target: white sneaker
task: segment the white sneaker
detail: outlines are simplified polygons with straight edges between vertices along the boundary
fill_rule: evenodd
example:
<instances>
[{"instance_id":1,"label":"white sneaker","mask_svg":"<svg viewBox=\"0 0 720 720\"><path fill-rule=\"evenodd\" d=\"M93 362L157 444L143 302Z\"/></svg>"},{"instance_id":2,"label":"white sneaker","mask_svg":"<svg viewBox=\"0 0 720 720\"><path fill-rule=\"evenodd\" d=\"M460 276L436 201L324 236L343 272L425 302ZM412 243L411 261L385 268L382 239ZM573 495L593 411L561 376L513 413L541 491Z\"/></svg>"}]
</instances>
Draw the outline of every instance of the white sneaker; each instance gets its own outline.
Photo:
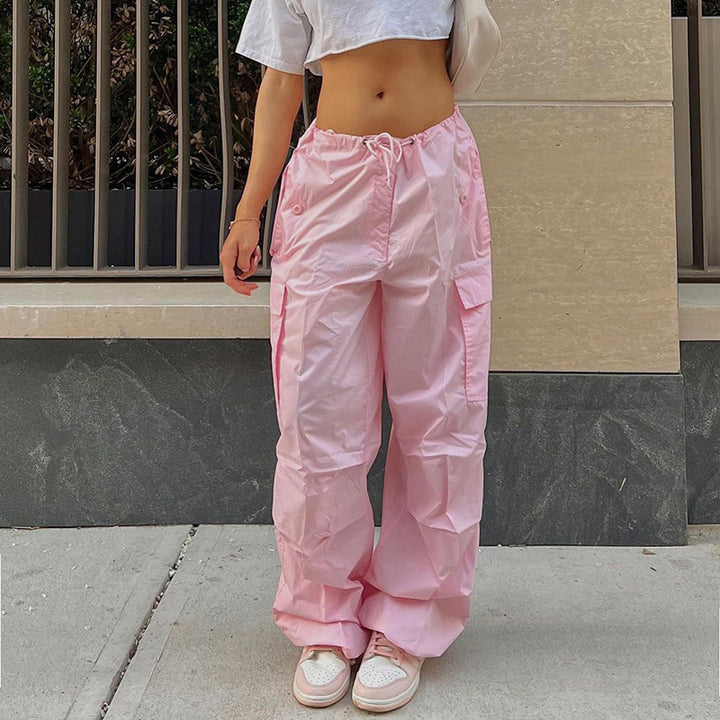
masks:
<instances>
[{"instance_id":1,"label":"white sneaker","mask_svg":"<svg viewBox=\"0 0 720 720\"><path fill-rule=\"evenodd\" d=\"M420 677L420 672L424 659L411 655L387 639L382 632L374 631L364 654L353 684L352 701L359 708L375 712L383 712L396 709L406 704L411 700L418 688Z\"/></svg>"},{"instance_id":2,"label":"white sneaker","mask_svg":"<svg viewBox=\"0 0 720 720\"><path fill-rule=\"evenodd\" d=\"M341 647L325 645L312 645L304 647L296 669L293 684L293 695L301 704L312 707L324 707L339 701L347 692L350 682L351 666L357 661L347 659Z\"/></svg>"}]
</instances>

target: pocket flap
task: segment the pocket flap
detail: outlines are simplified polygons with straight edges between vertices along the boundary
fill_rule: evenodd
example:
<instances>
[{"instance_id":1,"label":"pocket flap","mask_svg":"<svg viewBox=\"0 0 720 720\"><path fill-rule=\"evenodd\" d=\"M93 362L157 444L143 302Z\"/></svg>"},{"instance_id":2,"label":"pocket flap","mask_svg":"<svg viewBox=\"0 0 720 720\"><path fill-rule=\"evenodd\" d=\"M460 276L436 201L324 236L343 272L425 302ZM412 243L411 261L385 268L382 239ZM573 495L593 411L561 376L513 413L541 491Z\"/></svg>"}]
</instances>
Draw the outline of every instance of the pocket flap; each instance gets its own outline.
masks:
<instances>
[{"instance_id":1,"label":"pocket flap","mask_svg":"<svg viewBox=\"0 0 720 720\"><path fill-rule=\"evenodd\" d=\"M468 309L490 301L493 297L492 284L492 277L490 255L458 265L453 272L453 279L464 308Z\"/></svg>"},{"instance_id":2,"label":"pocket flap","mask_svg":"<svg viewBox=\"0 0 720 720\"><path fill-rule=\"evenodd\" d=\"M271 277L269 295L270 314L280 315L283 313L286 288L285 283L280 280Z\"/></svg>"}]
</instances>

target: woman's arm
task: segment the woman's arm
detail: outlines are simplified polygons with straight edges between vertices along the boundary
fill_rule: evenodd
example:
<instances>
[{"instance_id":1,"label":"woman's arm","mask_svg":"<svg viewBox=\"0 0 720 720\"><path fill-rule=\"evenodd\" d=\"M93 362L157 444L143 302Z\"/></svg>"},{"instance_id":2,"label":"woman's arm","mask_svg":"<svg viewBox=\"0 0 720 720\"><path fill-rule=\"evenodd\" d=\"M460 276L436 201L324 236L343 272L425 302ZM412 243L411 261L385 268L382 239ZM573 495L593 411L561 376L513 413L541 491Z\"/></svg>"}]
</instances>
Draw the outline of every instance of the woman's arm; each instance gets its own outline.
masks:
<instances>
[{"instance_id":1,"label":"woman's arm","mask_svg":"<svg viewBox=\"0 0 720 720\"><path fill-rule=\"evenodd\" d=\"M303 75L284 72L267 66L259 89L255 111L251 157L246 184L235 213L235 218L258 218L283 168L290 142L295 119L302 101L303 85ZM230 230L220 253L224 282L240 294L249 295L258 285L242 281L256 272L260 256L259 243L259 224L252 222L235 222ZM235 266L242 271L239 276L235 274Z\"/></svg>"}]
</instances>

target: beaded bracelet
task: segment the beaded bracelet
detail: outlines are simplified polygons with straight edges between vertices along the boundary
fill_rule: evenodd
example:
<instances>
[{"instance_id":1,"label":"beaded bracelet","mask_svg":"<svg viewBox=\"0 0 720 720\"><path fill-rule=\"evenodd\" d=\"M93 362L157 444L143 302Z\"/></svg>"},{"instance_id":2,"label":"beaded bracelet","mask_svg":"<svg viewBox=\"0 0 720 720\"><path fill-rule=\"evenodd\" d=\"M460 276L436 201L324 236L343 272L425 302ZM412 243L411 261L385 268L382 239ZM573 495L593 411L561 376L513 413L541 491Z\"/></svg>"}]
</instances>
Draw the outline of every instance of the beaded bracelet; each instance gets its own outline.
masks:
<instances>
[{"instance_id":1,"label":"beaded bracelet","mask_svg":"<svg viewBox=\"0 0 720 720\"><path fill-rule=\"evenodd\" d=\"M242 221L253 221L258 223L258 227L260 224L260 220L257 218L237 218L229 222L228 230L231 230L232 227L235 222Z\"/></svg>"}]
</instances>

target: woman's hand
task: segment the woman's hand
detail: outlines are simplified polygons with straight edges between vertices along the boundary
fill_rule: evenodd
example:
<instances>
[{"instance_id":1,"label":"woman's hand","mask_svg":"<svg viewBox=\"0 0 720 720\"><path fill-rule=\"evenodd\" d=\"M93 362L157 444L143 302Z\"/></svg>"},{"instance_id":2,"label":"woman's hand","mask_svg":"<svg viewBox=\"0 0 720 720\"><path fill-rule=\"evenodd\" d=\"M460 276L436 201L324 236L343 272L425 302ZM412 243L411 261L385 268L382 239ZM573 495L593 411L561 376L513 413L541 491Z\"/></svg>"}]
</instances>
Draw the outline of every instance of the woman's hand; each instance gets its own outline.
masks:
<instances>
[{"instance_id":1,"label":"woman's hand","mask_svg":"<svg viewBox=\"0 0 720 720\"><path fill-rule=\"evenodd\" d=\"M258 283L243 281L256 272L261 256L260 248L258 243L259 235L259 223L244 221L239 221L233 223L220 252L220 260L223 270L224 282L237 292L250 297L252 290L258 289Z\"/></svg>"},{"instance_id":2,"label":"woman's hand","mask_svg":"<svg viewBox=\"0 0 720 720\"><path fill-rule=\"evenodd\" d=\"M235 210L236 222L232 223L220 253L220 259L223 269L224 282L238 293L248 296L259 286L255 283L242 282L248 277L255 273L261 256L258 240L259 236L259 223L242 218L257 218L268 199L285 163L295 120L302 101L304 76L296 73L288 73L267 67L259 88L253 122L251 159L243 192Z\"/></svg>"}]
</instances>

